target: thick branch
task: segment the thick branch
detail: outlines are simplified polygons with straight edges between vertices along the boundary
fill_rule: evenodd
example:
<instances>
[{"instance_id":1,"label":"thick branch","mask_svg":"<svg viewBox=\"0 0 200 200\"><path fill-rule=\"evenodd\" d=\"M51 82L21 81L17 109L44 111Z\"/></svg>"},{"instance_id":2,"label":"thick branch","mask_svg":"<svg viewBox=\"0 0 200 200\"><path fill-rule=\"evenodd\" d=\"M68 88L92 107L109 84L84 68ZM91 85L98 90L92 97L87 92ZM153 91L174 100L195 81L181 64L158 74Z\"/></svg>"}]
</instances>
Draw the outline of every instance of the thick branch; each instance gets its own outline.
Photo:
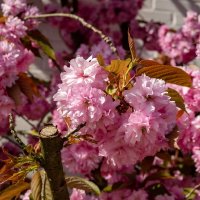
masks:
<instances>
[{"instance_id":1,"label":"thick branch","mask_svg":"<svg viewBox=\"0 0 200 200\"><path fill-rule=\"evenodd\" d=\"M49 125L45 127L40 131L40 138L42 146L42 152L44 160L43 167L45 170L47 174L49 181L53 197L54 200L69 200L69 196L64 176L63 168L61 160L61 150L63 146L62 138L58 135L57 129L52 125Z\"/></svg>"}]
</instances>

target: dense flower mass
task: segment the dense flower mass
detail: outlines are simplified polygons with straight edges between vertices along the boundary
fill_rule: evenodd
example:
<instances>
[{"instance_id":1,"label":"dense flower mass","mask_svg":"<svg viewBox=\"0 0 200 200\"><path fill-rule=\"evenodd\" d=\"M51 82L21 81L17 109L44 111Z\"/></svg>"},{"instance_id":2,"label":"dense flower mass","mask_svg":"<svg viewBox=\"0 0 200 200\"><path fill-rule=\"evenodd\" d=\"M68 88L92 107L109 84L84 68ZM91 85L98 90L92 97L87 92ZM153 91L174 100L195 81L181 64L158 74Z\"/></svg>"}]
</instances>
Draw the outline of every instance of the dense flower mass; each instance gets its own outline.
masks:
<instances>
[{"instance_id":1,"label":"dense flower mass","mask_svg":"<svg viewBox=\"0 0 200 200\"><path fill-rule=\"evenodd\" d=\"M3 14L2 21L0 24L0 38L1 36L0 45L0 88L2 96L2 102L0 108L3 112L2 119L3 117L2 124L3 130L6 131L3 124L7 124L8 128L8 115L12 109L16 109L15 100L11 100L8 94L7 90L15 85L18 78L19 74L27 71L29 66L34 60L34 53L29 49L25 47L22 41L23 38L26 37L28 29L30 28L29 24L30 24L28 19L26 22L23 19L23 14L29 10L29 8L25 0L18 0L14 1L6 0L1 4ZM37 7L32 6L32 8L36 8ZM11 96L14 94L10 94Z\"/></svg>"},{"instance_id":2,"label":"dense flower mass","mask_svg":"<svg viewBox=\"0 0 200 200\"><path fill-rule=\"evenodd\" d=\"M68 148L64 149L62 153L63 157L63 163L71 172L76 173L85 174L89 174L91 171L92 170L97 168L99 163L101 159L102 158L98 156L98 148L91 144L83 141L77 144L72 145Z\"/></svg>"},{"instance_id":3,"label":"dense flower mass","mask_svg":"<svg viewBox=\"0 0 200 200\"><path fill-rule=\"evenodd\" d=\"M169 133L175 125L176 111L176 107L166 94L166 90L167 88L164 81L150 78L144 75L136 78L134 85L130 90L124 90L124 96L125 100L130 106L126 113L119 113L118 115L116 110L118 103L105 93L106 87L106 81L108 82L106 71L98 64L97 60L85 60L81 57L77 57L76 59L71 61L69 68L65 68L66 72L61 75L62 82L57 93L54 98L57 102L58 110L63 117L70 118L72 128L76 128L80 124L86 123L86 126L83 131L90 134L99 142L99 155L105 157L112 166L119 167L132 165L141 160L146 156L154 155L158 151L163 148L167 147L165 135ZM114 122L118 122L118 124L111 127L105 124L105 117L109 118L115 109L116 114L112 116ZM66 160L70 157L66 155ZM111 141L115 141L112 145Z\"/></svg>"},{"instance_id":4,"label":"dense flower mass","mask_svg":"<svg viewBox=\"0 0 200 200\"><path fill-rule=\"evenodd\" d=\"M38 26L42 16L34 16L40 13L34 2L23 0L5 0L1 3L0 34L0 142L3 146L0 150L0 183L0 200L4 194L11 199L35 199L35 195L40 199L60 193L60 188L51 194L50 189L55 181L63 177L61 184L65 184L61 166L64 166L68 183L70 200L200 200L199 182L200 178L200 69L192 65L184 66L189 62L200 56L200 15L192 10L188 12L181 27L175 31L165 24L153 21L147 22L136 15L143 4L143 0L132 0L58 1L45 5L43 10L48 14L43 16L42 22L48 23L49 28L56 27L60 37L67 48L55 52L48 35L44 35ZM43 138L41 129L51 130L51 123L59 130L51 138ZM56 12L60 12L73 14L74 18L49 16ZM154 61L145 59L147 53L153 50L158 56ZM42 61L42 67L30 65L39 58L43 60L44 56L49 58ZM36 75L35 67L43 71L44 66L48 67L48 73ZM45 146L42 141L48 139L52 140ZM48 183L49 169L50 175L55 174ZM142 40L134 43L132 37ZM46 152L45 147L53 147ZM57 140L56 146L50 144ZM170 63L179 67L170 67ZM40 6L44 3L48 1L41 1ZM50 157L51 164L47 161Z\"/></svg>"}]
</instances>

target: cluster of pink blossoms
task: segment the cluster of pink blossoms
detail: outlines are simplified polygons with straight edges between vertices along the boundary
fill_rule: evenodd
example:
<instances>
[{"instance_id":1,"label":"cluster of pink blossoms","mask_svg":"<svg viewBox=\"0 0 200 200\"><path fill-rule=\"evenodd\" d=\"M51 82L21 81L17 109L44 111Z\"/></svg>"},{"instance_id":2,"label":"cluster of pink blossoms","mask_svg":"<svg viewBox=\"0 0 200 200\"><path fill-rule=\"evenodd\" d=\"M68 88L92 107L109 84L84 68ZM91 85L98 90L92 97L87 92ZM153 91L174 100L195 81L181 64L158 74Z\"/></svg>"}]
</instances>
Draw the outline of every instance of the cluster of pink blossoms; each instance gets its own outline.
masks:
<instances>
[{"instance_id":1,"label":"cluster of pink blossoms","mask_svg":"<svg viewBox=\"0 0 200 200\"><path fill-rule=\"evenodd\" d=\"M200 72L198 68L184 68L186 72L190 74L192 78L193 82L193 84L192 88L180 87L174 86L174 88L178 90L182 96L183 96L186 107L187 113L180 117L178 121L178 125L180 131L178 139L178 144L183 152L186 154L187 153L192 153L193 155L192 157L196 165L196 168L199 173L200 171Z\"/></svg>"},{"instance_id":2,"label":"cluster of pink blossoms","mask_svg":"<svg viewBox=\"0 0 200 200\"><path fill-rule=\"evenodd\" d=\"M1 116L1 129L0 133L6 133L6 126L8 129L8 115L15 106L13 100L8 96L7 92L7 88L13 86L15 82L18 78L18 74L27 70L29 65L33 62L34 58L33 53L29 50L25 48L20 39L23 38L28 30L36 27L37 23L35 20L31 20L23 21L22 18L28 15L26 14L33 14L39 13L36 7L27 5L25 0L18 0L14 1L10 0L4 0L1 5L3 14L2 21L0 25L0 34L1 38L0 43L0 92L2 97L1 99L0 108L3 114Z\"/></svg>"},{"instance_id":3,"label":"cluster of pink blossoms","mask_svg":"<svg viewBox=\"0 0 200 200\"><path fill-rule=\"evenodd\" d=\"M197 41L199 40L200 36L200 18L197 12L189 11L184 21L183 25L179 30L175 31L169 28L168 26L164 25L160 27L159 34L159 43L162 49L163 54L164 53L171 58L174 63L182 64L183 63L187 63L192 60L196 57L196 48L197 50L197 56L198 54L198 45Z\"/></svg>"},{"instance_id":4,"label":"cluster of pink blossoms","mask_svg":"<svg viewBox=\"0 0 200 200\"><path fill-rule=\"evenodd\" d=\"M82 44L81 45L77 50L76 53L77 56L81 56L85 58L85 59L92 55L96 57L99 55L102 55L106 64L109 64L111 60L112 60L116 59L116 55L111 50L109 45L103 41L100 41L99 43L90 47L88 45ZM120 56L120 59L124 59L125 57L126 52L125 51L121 46L117 46L117 51Z\"/></svg>"},{"instance_id":5,"label":"cluster of pink blossoms","mask_svg":"<svg viewBox=\"0 0 200 200\"><path fill-rule=\"evenodd\" d=\"M177 30L171 28L165 24L160 24L162 23L152 21L148 22L144 21L139 21L133 18L130 22L130 30L132 35L136 38L141 40L146 50L150 50L156 51L167 56L171 59L171 63L174 65L181 65L185 64L200 56L200 27L200 17L197 12L192 11L188 11L183 23L182 27Z\"/></svg>"},{"instance_id":6,"label":"cluster of pink blossoms","mask_svg":"<svg viewBox=\"0 0 200 200\"><path fill-rule=\"evenodd\" d=\"M174 128L176 120L176 106L166 94L166 85L164 81L158 79L150 78L145 75L139 76L134 80L132 88L123 92L124 103L129 107L121 112L120 108L120 100L116 100L106 93L106 86L109 82L108 73L104 68L99 65L97 59L91 57L86 60L80 56L70 61L70 66L63 68L66 70L61 75L62 82L59 86L58 92L55 94L54 99L57 103L58 111L61 116L70 120L68 131L73 130L81 124L86 124L78 133L79 136L90 135L95 141L95 143L90 143L87 141L72 145L63 150L62 156L64 164L68 170L74 173L80 173L85 175L89 175L100 165L103 167L101 172L105 179L111 182L120 180L119 176L118 179L114 173L122 169L127 172L139 161L141 161L147 156L152 156L162 149L168 148L168 141L166 138L167 134ZM120 179L123 180L123 175Z\"/></svg>"},{"instance_id":7,"label":"cluster of pink blossoms","mask_svg":"<svg viewBox=\"0 0 200 200\"><path fill-rule=\"evenodd\" d=\"M153 199L158 200L185 200L184 189L189 187L194 188L199 183L200 163L200 75L199 70L186 70L191 76L193 80L193 88L188 88L175 86L171 86L181 93L186 104L186 112L178 120L179 135L176 142L181 150L175 150L168 145L172 131L176 125L177 108L175 104L166 93L167 87L164 81L149 77L144 74L133 79L131 83L132 87L123 91L117 99L110 96L107 87L110 83L110 75L98 62L96 58L89 57L89 55L96 56L100 54L104 57L106 65L115 58L108 45L96 34L70 19L62 18L51 18L52 24L58 27L61 35L72 53L61 52L51 64L63 66L70 57L75 54L77 58L71 60L69 66L64 66L60 81L58 70L52 69L53 79L46 87L38 82L37 88L41 96L36 96L30 101L24 94L20 93L21 105L16 107L14 101L8 96L9 90L17 81L19 73L27 71L29 64L33 62L34 56L32 51L23 46L23 39L29 31L37 28L38 21L33 19L23 20L27 16L38 14L38 8L27 4L25 0L3 0L2 7L3 17L0 24L0 93L1 97L0 104L0 134L8 132L8 115L14 108L19 115L31 120L41 120L48 112L53 110L52 117L53 123L64 136L82 124L85 126L75 133L78 142L67 146L62 151L62 162L69 172L82 175L97 184L101 191L100 196L93 196L82 190L72 189L70 200L130 200L134 199L141 200ZM195 58L195 52L200 55L200 23L198 14L194 12L189 12L181 29L175 31L164 25L160 27L159 23L150 22L141 27L135 19L137 13L144 0L100 0L95 1L77 1L62 8L51 5L46 7L46 12L72 12L82 17L88 22L94 25L111 38L116 45L121 59L125 57L126 51L127 28L130 23L130 30L133 35L143 40L146 49L155 50L170 57L174 63L186 63ZM5 144L11 153L16 153L15 148L9 143ZM29 190L21 198L25 200L29 199L31 191ZM200 200L200 192L197 188L196 195L195 200ZM148 161L149 168L146 172L143 164ZM29 138L30 143L35 144L37 139ZM49 102L56 91L54 98L55 102ZM189 165L185 158L189 158ZM108 193L109 189L112 185L112 190ZM192 158L196 167L192 164ZM41 121L42 126L46 123ZM57 103L57 110L54 109Z\"/></svg>"}]
</instances>

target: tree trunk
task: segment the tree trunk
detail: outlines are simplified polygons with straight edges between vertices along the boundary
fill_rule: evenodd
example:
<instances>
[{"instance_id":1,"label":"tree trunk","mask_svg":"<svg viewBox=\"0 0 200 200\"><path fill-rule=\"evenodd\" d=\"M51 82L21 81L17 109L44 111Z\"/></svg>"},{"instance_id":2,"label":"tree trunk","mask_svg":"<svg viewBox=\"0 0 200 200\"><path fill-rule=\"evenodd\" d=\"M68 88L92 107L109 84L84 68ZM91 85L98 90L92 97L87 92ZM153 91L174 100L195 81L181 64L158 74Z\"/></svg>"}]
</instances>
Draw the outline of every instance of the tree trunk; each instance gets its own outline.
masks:
<instances>
[{"instance_id":1,"label":"tree trunk","mask_svg":"<svg viewBox=\"0 0 200 200\"><path fill-rule=\"evenodd\" d=\"M49 125L45 127L40 131L40 137L42 149L42 152L44 160L43 167L45 171L46 171L53 197L53 200L69 200L69 195L66 184L61 159L61 150L63 146L63 142L62 139L59 135L56 128L52 125Z\"/></svg>"}]
</instances>

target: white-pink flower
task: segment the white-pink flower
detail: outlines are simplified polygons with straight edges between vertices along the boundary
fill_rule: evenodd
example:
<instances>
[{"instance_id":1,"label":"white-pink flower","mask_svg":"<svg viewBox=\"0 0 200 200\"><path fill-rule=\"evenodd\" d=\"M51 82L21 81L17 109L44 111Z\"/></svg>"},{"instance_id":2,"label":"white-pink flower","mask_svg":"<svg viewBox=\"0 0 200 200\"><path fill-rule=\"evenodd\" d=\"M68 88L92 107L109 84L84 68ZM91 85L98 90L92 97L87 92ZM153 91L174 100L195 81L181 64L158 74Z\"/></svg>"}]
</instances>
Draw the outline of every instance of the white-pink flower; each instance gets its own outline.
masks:
<instances>
[{"instance_id":1,"label":"white-pink flower","mask_svg":"<svg viewBox=\"0 0 200 200\"><path fill-rule=\"evenodd\" d=\"M200 146L195 146L193 149L193 153L192 157L195 163L197 173L198 172L200 172Z\"/></svg>"},{"instance_id":2,"label":"white-pink flower","mask_svg":"<svg viewBox=\"0 0 200 200\"><path fill-rule=\"evenodd\" d=\"M90 87L90 86L82 84L83 85L76 85L70 88L71 89L65 88L64 84L61 84L59 89L57 93L54 97L54 100L58 102L57 103L58 110L64 118L65 117L70 117L71 121L72 121L72 125L77 126L83 123L87 122L89 126L94 125L91 123L98 122L105 114L104 106L106 105L107 99L108 98L104 92L102 90Z\"/></svg>"},{"instance_id":3,"label":"white-pink flower","mask_svg":"<svg viewBox=\"0 0 200 200\"><path fill-rule=\"evenodd\" d=\"M89 58L85 60L83 57L79 57L79 56L70 61L70 65L69 67L65 66L64 69L66 71L61 74L61 79L63 83L63 85L67 86L71 86L77 84L89 84L93 87L95 87L101 89L105 89L105 83L108 79L107 78L108 74L99 64L96 58L89 57Z\"/></svg>"},{"instance_id":4,"label":"white-pink flower","mask_svg":"<svg viewBox=\"0 0 200 200\"><path fill-rule=\"evenodd\" d=\"M140 111L136 111L132 113L131 113L127 121L127 122L124 123L120 131L124 130L123 131L125 132L124 139L127 144L129 144L133 145L137 142L140 142L143 134L150 134L149 129L150 131L150 117L144 114L146 113Z\"/></svg>"},{"instance_id":5,"label":"white-pink flower","mask_svg":"<svg viewBox=\"0 0 200 200\"><path fill-rule=\"evenodd\" d=\"M166 90L167 88L164 81L159 79L151 78L144 74L136 78L136 82L135 82L133 87L129 90L124 91L124 95L125 99L134 109L143 110L148 111L146 112L151 112L155 110L156 102L156 101L158 97L160 101L161 100L160 97L166 94Z\"/></svg>"},{"instance_id":6,"label":"white-pink flower","mask_svg":"<svg viewBox=\"0 0 200 200\"><path fill-rule=\"evenodd\" d=\"M25 10L26 8L26 0L4 0L1 6L2 8L3 13L5 16L12 15L16 15Z\"/></svg>"}]
</instances>

